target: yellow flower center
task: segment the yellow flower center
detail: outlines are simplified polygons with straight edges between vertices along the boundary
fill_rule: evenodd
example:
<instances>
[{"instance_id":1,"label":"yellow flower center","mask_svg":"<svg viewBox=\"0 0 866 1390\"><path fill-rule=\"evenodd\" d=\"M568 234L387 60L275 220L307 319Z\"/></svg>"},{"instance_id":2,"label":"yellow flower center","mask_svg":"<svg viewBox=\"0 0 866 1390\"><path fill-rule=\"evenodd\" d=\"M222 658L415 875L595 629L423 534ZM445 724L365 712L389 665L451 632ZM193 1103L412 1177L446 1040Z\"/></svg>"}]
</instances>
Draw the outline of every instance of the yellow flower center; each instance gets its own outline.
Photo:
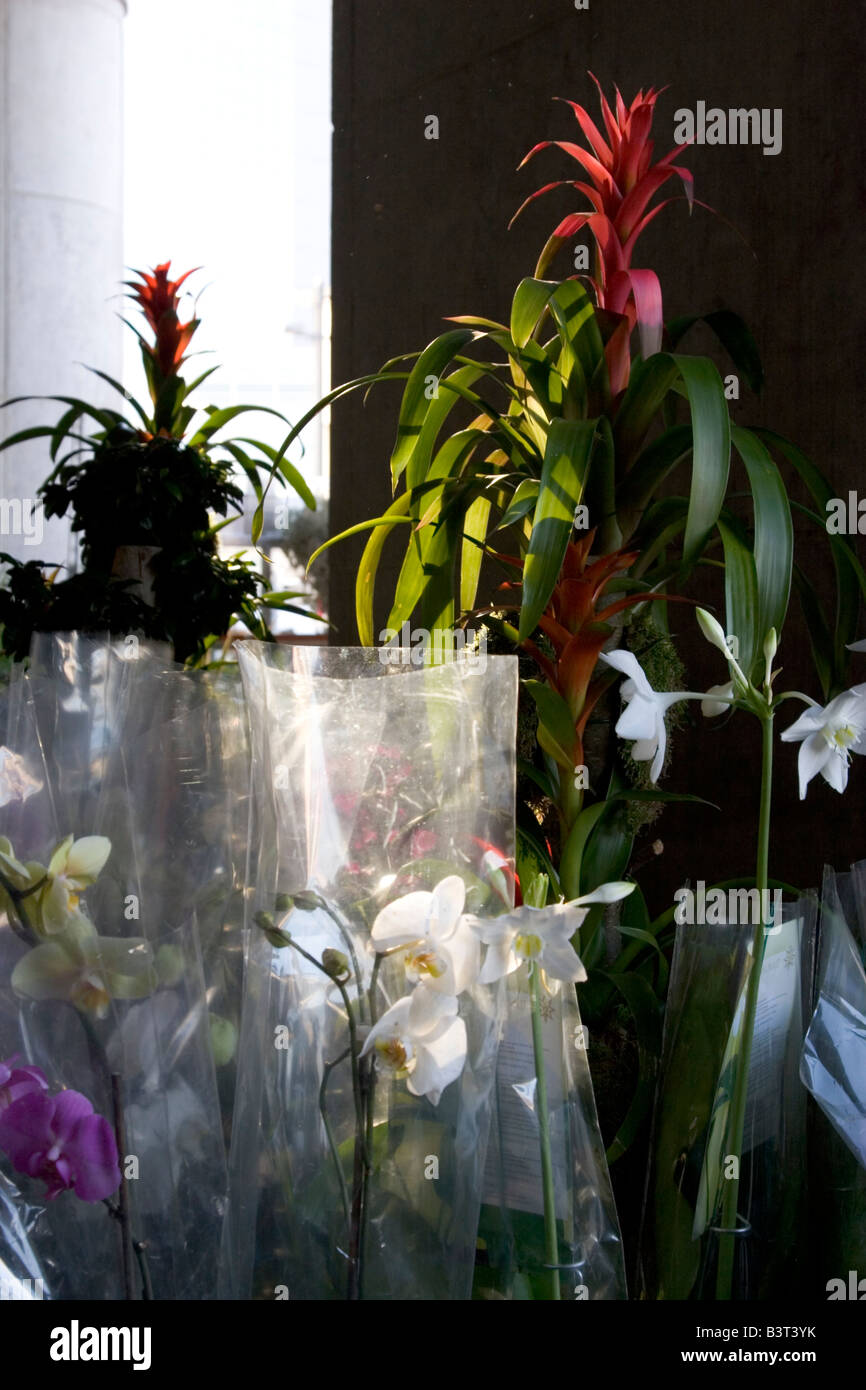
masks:
<instances>
[{"instance_id":1,"label":"yellow flower center","mask_svg":"<svg viewBox=\"0 0 866 1390\"><path fill-rule=\"evenodd\" d=\"M96 1017L103 1018L107 1013L111 997L101 977L96 972L83 977L74 989L71 995L72 1002L81 1009L94 1013Z\"/></svg>"},{"instance_id":2,"label":"yellow flower center","mask_svg":"<svg viewBox=\"0 0 866 1390\"><path fill-rule=\"evenodd\" d=\"M514 948L518 955L530 960L541 954L542 942L540 935L533 933L518 933L515 939Z\"/></svg>"},{"instance_id":3,"label":"yellow flower center","mask_svg":"<svg viewBox=\"0 0 866 1390\"><path fill-rule=\"evenodd\" d=\"M396 1036L378 1039L375 1044L380 1067L398 1078L402 1078L410 1074L415 1065L416 1060L402 1039Z\"/></svg>"},{"instance_id":4,"label":"yellow flower center","mask_svg":"<svg viewBox=\"0 0 866 1390\"><path fill-rule=\"evenodd\" d=\"M433 952L428 950L409 954L406 959L406 972L411 980L417 980L425 976L434 979L439 979L444 975L446 968L445 963Z\"/></svg>"},{"instance_id":5,"label":"yellow flower center","mask_svg":"<svg viewBox=\"0 0 866 1390\"><path fill-rule=\"evenodd\" d=\"M824 737L834 750L850 758L847 750L856 742L860 734L860 730L851 724L843 725L827 725L823 730Z\"/></svg>"}]
</instances>

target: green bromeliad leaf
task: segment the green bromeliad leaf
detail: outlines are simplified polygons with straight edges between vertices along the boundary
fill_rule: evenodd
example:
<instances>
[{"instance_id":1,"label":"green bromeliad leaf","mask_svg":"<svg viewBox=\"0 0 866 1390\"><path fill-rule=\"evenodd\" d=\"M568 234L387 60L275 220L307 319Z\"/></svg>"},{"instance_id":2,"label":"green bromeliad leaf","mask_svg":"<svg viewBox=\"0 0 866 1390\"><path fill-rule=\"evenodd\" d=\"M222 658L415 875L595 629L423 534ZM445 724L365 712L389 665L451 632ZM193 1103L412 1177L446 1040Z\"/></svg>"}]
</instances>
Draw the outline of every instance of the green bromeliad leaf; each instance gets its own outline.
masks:
<instances>
[{"instance_id":1,"label":"green bromeliad leaf","mask_svg":"<svg viewBox=\"0 0 866 1390\"><path fill-rule=\"evenodd\" d=\"M572 531L576 506L580 503L599 427L599 420L577 421L556 420L551 423L542 470L539 495L534 514L532 530L523 576L523 598L519 628L520 639L525 640L534 630L548 602L559 575Z\"/></svg>"}]
</instances>

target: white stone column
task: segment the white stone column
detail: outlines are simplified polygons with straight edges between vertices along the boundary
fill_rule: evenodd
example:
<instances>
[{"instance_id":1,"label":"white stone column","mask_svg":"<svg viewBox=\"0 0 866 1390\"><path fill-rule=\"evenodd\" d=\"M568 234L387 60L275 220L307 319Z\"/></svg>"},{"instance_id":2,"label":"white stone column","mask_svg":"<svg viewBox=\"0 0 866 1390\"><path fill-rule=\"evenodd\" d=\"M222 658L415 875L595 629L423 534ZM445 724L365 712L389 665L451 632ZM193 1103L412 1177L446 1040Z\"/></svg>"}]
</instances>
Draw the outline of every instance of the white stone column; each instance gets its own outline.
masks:
<instances>
[{"instance_id":1,"label":"white stone column","mask_svg":"<svg viewBox=\"0 0 866 1390\"><path fill-rule=\"evenodd\" d=\"M103 405L111 400L110 390L81 364L96 367L119 379L122 372L122 327L117 318L119 283L123 277L122 220L122 43L125 0L0 0L0 401L26 394L76 395ZM44 527L20 520L51 468L47 442L36 439L0 453L0 548L21 558L63 562L73 561L77 548L65 523L47 522ZM0 439L30 425L54 422L65 407L36 401L0 410Z\"/></svg>"}]
</instances>

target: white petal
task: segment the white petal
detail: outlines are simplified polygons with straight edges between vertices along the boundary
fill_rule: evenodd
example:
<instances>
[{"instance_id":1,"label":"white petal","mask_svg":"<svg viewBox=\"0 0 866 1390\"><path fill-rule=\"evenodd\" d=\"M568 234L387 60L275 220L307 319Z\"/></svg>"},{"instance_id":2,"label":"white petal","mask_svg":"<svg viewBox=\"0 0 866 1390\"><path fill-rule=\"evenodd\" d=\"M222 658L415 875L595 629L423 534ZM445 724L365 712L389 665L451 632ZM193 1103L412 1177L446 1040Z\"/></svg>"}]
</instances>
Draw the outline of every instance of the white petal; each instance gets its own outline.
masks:
<instances>
[{"instance_id":1,"label":"white petal","mask_svg":"<svg viewBox=\"0 0 866 1390\"><path fill-rule=\"evenodd\" d=\"M426 891L416 891L403 896L386 905L376 917L371 932L372 939L384 949L425 937L428 918L434 894Z\"/></svg>"},{"instance_id":2,"label":"white petal","mask_svg":"<svg viewBox=\"0 0 866 1390\"><path fill-rule=\"evenodd\" d=\"M648 761L654 757L658 747L658 738L654 733L653 737L639 740L634 743L630 751L630 755L634 761Z\"/></svg>"},{"instance_id":3,"label":"white petal","mask_svg":"<svg viewBox=\"0 0 866 1390\"><path fill-rule=\"evenodd\" d=\"M587 979L587 973L578 955L568 942L561 942L545 940L540 957L540 966L553 978L568 982L579 982Z\"/></svg>"},{"instance_id":4,"label":"white petal","mask_svg":"<svg viewBox=\"0 0 866 1390\"><path fill-rule=\"evenodd\" d=\"M599 659L617 670L621 671L632 679L638 692L646 698L651 698L654 693L649 681L633 653L625 649L617 649L606 653L602 651L599 655Z\"/></svg>"},{"instance_id":5,"label":"white petal","mask_svg":"<svg viewBox=\"0 0 866 1390\"><path fill-rule=\"evenodd\" d=\"M821 769L821 773L824 779L839 793L844 792L847 786L849 770L848 760L844 756L834 752Z\"/></svg>"},{"instance_id":6,"label":"white petal","mask_svg":"<svg viewBox=\"0 0 866 1390\"><path fill-rule=\"evenodd\" d=\"M800 799L805 799L808 783L817 773L822 771L826 763L833 755L833 750L821 733L816 733L807 738L801 745L798 757L798 764Z\"/></svg>"},{"instance_id":7,"label":"white petal","mask_svg":"<svg viewBox=\"0 0 866 1390\"><path fill-rule=\"evenodd\" d=\"M432 1037L418 1046L416 1066L407 1082L408 1089L415 1095L426 1095L433 1105L437 1105L445 1087L458 1078L464 1068L467 1052L466 1026L460 1017L453 1019Z\"/></svg>"},{"instance_id":8,"label":"white petal","mask_svg":"<svg viewBox=\"0 0 866 1390\"><path fill-rule=\"evenodd\" d=\"M459 875L450 875L439 882L433 891L430 911L428 933L434 941L444 940L456 930L464 907L466 890L464 881Z\"/></svg>"},{"instance_id":9,"label":"white petal","mask_svg":"<svg viewBox=\"0 0 866 1390\"><path fill-rule=\"evenodd\" d=\"M847 649L856 652L866 652L866 639L853 643L847 644Z\"/></svg>"},{"instance_id":10,"label":"white petal","mask_svg":"<svg viewBox=\"0 0 866 1390\"><path fill-rule=\"evenodd\" d=\"M726 712L730 707L728 702L733 698L733 681L712 686L707 690L705 698L701 701L701 712L704 717L711 718L716 717Z\"/></svg>"},{"instance_id":11,"label":"white petal","mask_svg":"<svg viewBox=\"0 0 866 1390\"><path fill-rule=\"evenodd\" d=\"M49 874L53 876L64 872L68 857L69 851L74 841L74 836L70 834L56 846L49 861L48 870Z\"/></svg>"},{"instance_id":12,"label":"white petal","mask_svg":"<svg viewBox=\"0 0 866 1390\"><path fill-rule=\"evenodd\" d=\"M418 984L409 1000L409 1008L407 1012L407 1026L409 1034L413 1039L422 1038L431 1033L440 1025L443 1019L455 1016L459 1008L456 997L441 994L431 989L426 984Z\"/></svg>"},{"instance_id":13,"label":"white petal","mask_svg":"<svg viewBox=\"0 0 866 1390\"><path fill-rule=\"evenodd\" d=\"M825 712L822 707L814 706L804 711L793 724L780 734L781 741L791 742L806 738L822 727L825 721Z\"/></svg>"},{"instance_id":14,"label":"white petal","mask_svg":"<svg viewBox=\"0 0 866 1390\"><path fill-rule=\"evenodd\" d=\"M658 744L657 750L650 769L650 779L652 783L656 782L661 772L664 763L666 750L666 731L664 717L660 712L657 726Z\"/></svg>"},{"instance_id":15,"label":"white petal","mask_svg":"<svg viewBox=\"0 0 866 1390\"><path fill-rule=\"evenodd\" d=\"M491 919L468 918L464 919L483 943L490 945L495 945L509 941L519 929L519 919L515 920L515 913L510 913Z\"/></svg>"},{"instance_id":16,"label":"white petal","mask_svg":"<svg viewBox=\"0 0 866 1390\"><path fill-rule=\"evenodd\" d=\"M601 885L590 893L581 896L572 901L576 904L601 903L607 904L622 900L633 892L636 884L625 881L613 881Z\"/></svg>"},{"instance_id":17,"label":"white petal","mask_svg":"<svg viewBox=\"0 0 866 1390\"><path fill-rule=\"evenodd\" d=\"M616 725L615 731L618 736L624 739L646 739L653 736L658 718L656 702L646 699L641 696L635 696L622 712Z\"/></svg>"},{"instance_id":18,"label":"white petal","mask_svg":"<svg viewBox=\"0 0 866 1390\"><path fill-rule=\"evenodd\" d=\"M111 851L111 841L105 836L86 836L74 842L69 850L65 871L67 877L75 879L85 886L95 881L105 864Z\"/></svg>"},{"instance_id":19,"label":"white petal","mask_svg":"<svg viewBox=\"0 0 866 1390\"><path fill-rule=\"evenodd\" d=\"M511 932L498 941L489 944L479 976L479 983L484 984L492 983L513 972L519 967L520 962L512 947L515 933Z\"/></svg>"},{"instance_id":20,"label":"white petal","mask_svg":"<svg viewBox=\"0 0 866 1390\"><path fill-rule=\"evenodd\" d=\"M472 987L478 979L481 962L481 944L478 938L468 925L461 923L447 942L443 943L439 949L449 964L452 978L452 992L456 995Z\"/></svg>"},{"instance_id":21,"label":"white petal","mask_svg":"<svg viewBox=\"0 0 866 1390\"><path fill-rule=\"evenodd\" d=\"M408 1031L408 1019L413 996L405 996L399 1000L386 1011L368 1033L360 1055L364 1056L368 1054L379 1037L386 1036L391 1037L396 1036L401 1037L406 1035Z\"/></svg>"}]
</instances>

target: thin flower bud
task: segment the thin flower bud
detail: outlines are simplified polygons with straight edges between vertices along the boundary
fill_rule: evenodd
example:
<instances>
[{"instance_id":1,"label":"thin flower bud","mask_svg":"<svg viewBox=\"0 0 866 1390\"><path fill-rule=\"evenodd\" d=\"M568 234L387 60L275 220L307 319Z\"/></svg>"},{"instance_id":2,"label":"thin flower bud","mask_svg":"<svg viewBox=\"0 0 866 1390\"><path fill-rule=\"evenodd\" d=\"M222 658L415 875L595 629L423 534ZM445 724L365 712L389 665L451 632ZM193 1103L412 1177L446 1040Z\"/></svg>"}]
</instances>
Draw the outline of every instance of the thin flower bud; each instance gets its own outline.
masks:
<instances>
[{"instance_id":1,"label":"thin flower bud","mask_svg":"<svg viewBox=\"0 0 866 1390\"><path fill-rule=\"evenodd\" d=\"M344 953L332 948L328 948L323 951L322 958L322 965L327 974L336 981L344 981L349 978L351 973L348 958Z\"/></svg>"},{"instance_id":2,"label":"thin flower bud","mask_svg":"<svg viewBox=\"0 0 866 1390\"><path fill-rule=\"evenodd\" d=\"M716 619L703 608L697 607L696 612L697 619L702 632L707 641L721 652L727 660L731 658L731 651L724 630Z\"/></svg>"},{"instance_id":3,"label":"thin flower bud","mask_svg":"<svg viewBox=\"0 0 866 1390\"><path fill-rule=\"evenodd\" d=\"M322 897L314 892L306 890L303 890L292 895L293 906L297 909L303 911L313 911L325 907L326 905Z\"/></svg>"}]
</instances>

